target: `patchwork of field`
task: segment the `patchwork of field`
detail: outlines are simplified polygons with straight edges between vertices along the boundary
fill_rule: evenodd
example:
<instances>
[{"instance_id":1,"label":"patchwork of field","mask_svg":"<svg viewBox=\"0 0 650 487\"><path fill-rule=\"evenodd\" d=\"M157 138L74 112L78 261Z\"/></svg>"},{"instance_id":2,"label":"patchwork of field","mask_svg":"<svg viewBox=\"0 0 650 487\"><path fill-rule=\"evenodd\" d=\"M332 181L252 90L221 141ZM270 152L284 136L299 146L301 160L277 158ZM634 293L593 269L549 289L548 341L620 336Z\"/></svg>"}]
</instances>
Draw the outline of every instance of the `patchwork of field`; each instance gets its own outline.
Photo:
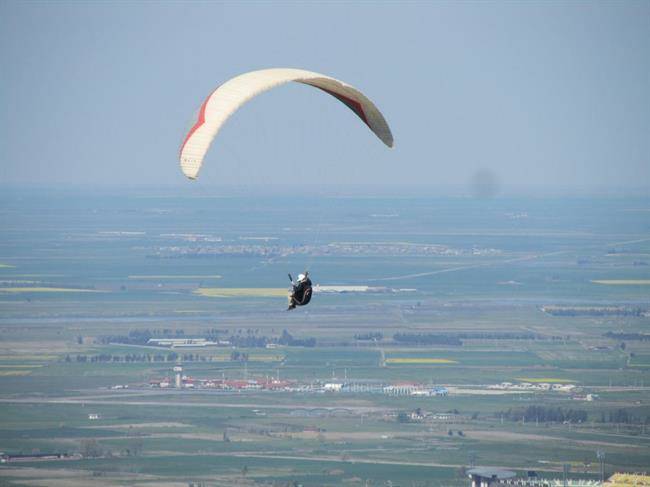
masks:
<instances>
[{"instance_id":1,"label":"patchwork of field","mask_svg":"<svg viewBox=\"0 0 650 487\"><path fill-rule=\"evenodd\" d=\"M644 214L627 209L649 206L645 199L502 199L475 201L464 198L347 198L315 199L273 198L252 202L245 198L194 198L124 193L62 194L52 191L25 198L25 194L0 194L4 231L0 243L0 385L0 448L8 462L0 464L1 485L309 485L398 485L467 486L466 469L473 465L509 467L524 477L532 469L541 477L559 478L566 463L573 477L598 479L597 450L604 452L606 473L646 471L650 454L650 304L648 296L650 241ZM318 294L307 308L286 313L287 272L298 273L307 267L318 284L348 289L371 285L382 292ZM448 395L408 395L408 388L448 391ZM316 233L313 214L324 206L328 208ZM185 388L175 388L175 367L180 364ZM328 243L346 244L345 253L329 253ZM403 387L402 395L382 392L389 385ZM430 254L414 253L413 248L433 249ZM398 215L389 219L371 217L378 214ZM175 348L159 344L176 339Z\"/></svg>"}]
</instances>

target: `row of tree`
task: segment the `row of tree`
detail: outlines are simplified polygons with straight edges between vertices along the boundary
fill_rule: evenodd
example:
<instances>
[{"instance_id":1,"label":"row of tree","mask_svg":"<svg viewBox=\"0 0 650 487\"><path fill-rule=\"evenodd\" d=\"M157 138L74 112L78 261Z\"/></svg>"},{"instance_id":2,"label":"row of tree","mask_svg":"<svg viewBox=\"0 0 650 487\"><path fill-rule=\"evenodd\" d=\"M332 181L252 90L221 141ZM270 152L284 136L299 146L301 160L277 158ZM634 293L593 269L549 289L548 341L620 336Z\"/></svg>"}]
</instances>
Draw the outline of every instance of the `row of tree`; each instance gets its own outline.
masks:
<instances>
[{"instance_id":1,"label":"row of tree","mask_svg":"<svg viewBox=\"0 0 650 487\"><path fill-rule=\"evenodd\" d=\"M584 307L580 306L572 307L553 307L549 306L544 308L544 311L549 314L555 316L619 316L632 316L636 317L643 316L647 311L647 309L636 307L632 308L620 307Z\"/></svg>"},{"instance_id":2,"label":"row of tree","mask_svg":"<svg viewBox=\"0 0 650 487\"><path fill-rule=\"evenodd\" d=\"M113 457L113 451L105 448L95 439L83 439L80 443L80 452L84 458L88 458ZM129 457L138 456L142 453L143 447L143 440L139 438L134 438L129 441L126 447L119 452L119 456L125 456Z\"/></svg>"},{"instance_id":3,"label":"row of tree","mask_svg":"<svg viewBox=\"0 0 650 487\"><path fill-rule=\"evenodd\" d=\"M355 340L364 341L369 341L373 340L380 341L383 339L383 334L380 332L369 332L367 333L355 334L354 336Z\"/></svg>"},{"instance_id":4,"label":"row of tree","mask_svg":"<svg viewBox=\"0 0 650 487\"><path fill-rule=\"evenodd\" d=\"M232 352L230 356L230 360L233 361L248 362L249 358L249 354L245 352L240 352L236 350Z\"/></svg>"},{"instance_id":5,"label":"row of tree","mask_svg":"<svg viewBox=\"0 0 650 487\"><path fill-rule=\"evenodd\" d=\"M245 335L234 335L228 338L230 345L240 348L264 348L269 344L276 344L288 346L313 347L316 345L316 338L295 338L285 329L279 338L263 336L256 336L252 334L244 336Z\"/></svg>"},{"instance_id":6,"label":"row of tree","mask_svg":"<svg viewBox=\"0 0 650 487\"><path fill-rule=\"evenodd\" d=\"M457 337L444 334L422 333L397 333L393 335L393 340L400 343L415 345L427 345L436 344L445 345L462 346L462 341Z\"/></svg>"},{"instance_id":7,"label":"row of tree","mask_svg":"<svg viewBox=\"0 0 650 487\"><path fill-rule=\"evenodd\" d=\"M256 335L259 330L248 329L245 335L241 333L242 330L226 339L233 346L241 348L265 348L268 344L275 343L282 345L293 346L314 347L316 344L316 338L305 338L301 339L295 338L285 329L279 338ZM145 345L153 338L187 338L183 329L175 330L172 334L171 330L163 330L164 333L155 333L147 329L145 330L136 330L130 331L128 335L106 335L99 338L100 344L114 344ZM213 328L206 333L206 339L214 341L224 332ZM77 343L84 342L80 336ZM154 332L158 332L161 330L154 330Z\"/></svg>"},{"instance_id":8,"label":"row of tree","mask_svg":"<svg viewBox=\"0 0 650 487\"><path fill-rule=\"evenodd\" d=\"M396 342L414 344L425 344L462 345L462 340L474 339L485 340L527 340L546 339L544 336L530 332L523 331L503 332L487 332L474 331L470 332L438 333L397 333L392 337Z\"/></svg>"},{"instance_id":9,"label":"row of tree","mask_svg":"<svg viewBox=\"0 0 650 487\"><path fill-rule=\"evenodd\" d=\"M310 347L315 347L316 343L316 338L309 338L299 339L295 338L285 329L282 334L277 343L281 345L293 346Z\"/></svg>"},{"instance_id":10,"label":"row of tree","mask_svg":"<svg viewBox=\"0 0 650 487\"><path fill-rule=\"evenodd\" d=\"M650 415L643 416L634 414L625 409L618 409L614 410L611 410L607 412L601 412L600 421L602 423L634 424L650 424Z\"/></svg>"},{"instance_id":11,"label":"row of tree","mask_svg":"<svg viewBox=\"0 0 650 487\"><path fill-rule=\"evenodd\" d=\"M123 363L146 362L175 362L178 358L178 354L174 352L170 352L165 354L161 353L151 354L134 354L116 355L103 353L94 355L77 354L74 358L68 354L64 360L67 363L75 362L80 363Z\"/></svg>"},{"instance_id":12,"label":"row of tree","mask_svg":"<svg viewBox=\"0 0 650 487\"><path fill-rule=\"evenodd\" d=\"M545 423L549 422L556 423L562 423L566 422L575 423L582 423L587 421L588 415L586 411L579 409L567 409L559 407L529 406L524 409L515 409L511 408L498 414L504 419L511 421L538 422Z\"/></svg>"},{"instance_id":13,"label":"row of tree","mask_svg":"<svg viewBox=\"0 0 650 487\"><path fill-rule=\"evenodd\" d=\"M621 332L615 332L609 331L604 334L605 337L616 340L641 341L650 341L650 334L646 333Z\"/></svg>"}]
</instances>

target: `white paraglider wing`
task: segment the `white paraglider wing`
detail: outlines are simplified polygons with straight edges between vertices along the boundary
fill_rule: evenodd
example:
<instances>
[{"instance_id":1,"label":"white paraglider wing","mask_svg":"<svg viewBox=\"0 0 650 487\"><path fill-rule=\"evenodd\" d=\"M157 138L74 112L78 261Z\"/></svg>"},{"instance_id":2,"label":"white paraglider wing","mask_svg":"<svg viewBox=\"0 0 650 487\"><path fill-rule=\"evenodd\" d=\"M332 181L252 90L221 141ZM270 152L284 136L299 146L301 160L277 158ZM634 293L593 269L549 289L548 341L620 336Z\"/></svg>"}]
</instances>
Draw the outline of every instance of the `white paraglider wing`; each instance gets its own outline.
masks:
<instances>
[{"instance_id":1,"label":"white paraglider wing","mask_svg":"<svg viewBox=\"0 0 650 487\"><path fill-rule=\"evenodd\" d=\"M180 164L183 172L189 179L196 179L206 154L213 140L225 122L238 108L257 95L272 88L290 82L298 82L316 87L332 95L347 106L389 147L393 147L393 138L389 126L381 113L373 103L357 89L333 78L320 74L303 70L278 68L249 72L231 79L220 86L207 97L201 106L196 121L187 134L180 150Z\"/></svg>"}]
</instances>

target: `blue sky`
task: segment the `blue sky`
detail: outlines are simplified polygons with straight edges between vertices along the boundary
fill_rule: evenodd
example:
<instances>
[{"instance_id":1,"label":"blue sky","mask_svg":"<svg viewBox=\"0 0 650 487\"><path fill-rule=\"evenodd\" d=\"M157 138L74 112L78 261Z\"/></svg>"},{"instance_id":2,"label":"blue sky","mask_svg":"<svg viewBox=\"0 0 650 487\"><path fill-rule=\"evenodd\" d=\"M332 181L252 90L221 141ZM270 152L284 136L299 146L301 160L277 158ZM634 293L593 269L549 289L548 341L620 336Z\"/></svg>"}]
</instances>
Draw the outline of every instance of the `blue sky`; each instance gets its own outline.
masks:
<instances>
[{"instance_id":1,"label":"blue sky","mask_svg":"<svg viewBox=\"0 0 650 487\"><path fill-rule=\"evenodd\" d=\"M479 170L488 170L501 186L574 187L593 189L650 185L650 2L409 2L358 3L242 2L26 2L0 1L0 181L7 183L63 183L87 185L164 185L185 184L177 163L178 148L203 98L220 82L246 71L269 67L297 67L329 74L360 88L377 103L394 131L396 149L387 150L353 114L327 95L297 84L281 87L250 102L229 121L210 151L198 185L342 184L452 186L468 185Z\"/></svg>"}]
</instances>

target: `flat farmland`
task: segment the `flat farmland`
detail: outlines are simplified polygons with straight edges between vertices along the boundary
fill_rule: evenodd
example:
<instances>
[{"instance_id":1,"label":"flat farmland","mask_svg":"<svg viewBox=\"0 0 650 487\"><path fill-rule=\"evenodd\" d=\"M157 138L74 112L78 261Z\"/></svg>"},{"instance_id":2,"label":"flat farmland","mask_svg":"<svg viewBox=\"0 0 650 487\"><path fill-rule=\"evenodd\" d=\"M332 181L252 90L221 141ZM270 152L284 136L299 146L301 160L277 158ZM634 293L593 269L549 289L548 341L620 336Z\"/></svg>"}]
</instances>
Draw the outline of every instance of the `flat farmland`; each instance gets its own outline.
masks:
<instances>
[{"instance_id":1,"label":"flat farmland","mask_svg":"<svg viewBox=\"0 0 650 487\"><path fill-rule=\"evenodd\" d=\"M645 470L650 456L650 351L647 286L650 237L641 214L625 210L647 206L647 200L505 198L482 202L459 198L329 198L317 240L312 215L326 201L307 197L287 211L288 198L268 198L262 206L242 198L175 198L119 192L119 197L104 194L34 195L24 204L23 194L1 195L5 231L0 242L0 435L0 451L11 456L56 453L68 459L11 461L0 466L0 483L11 485L186 485L191 481L214 485L386 485L466 486L465 468L475 465L511 467L521 476L534 469L541 477L558 478L565 462L572 466L572 476L597 478L596 450L606 452L606 472ZM315 283L347 289L368 285L372 292L317 293L309 307L285 313L287 275L309 267ZM448 391L448 395L390 395L382 388L407 385ZM493 388L503 382L575 386L569 390ZM204 339L209 345L162 347L150 339ZM183 388L174 388L175 367L181 365ZM399 215L388 220L375 215Z\"/></svg>"}]
</instances>

